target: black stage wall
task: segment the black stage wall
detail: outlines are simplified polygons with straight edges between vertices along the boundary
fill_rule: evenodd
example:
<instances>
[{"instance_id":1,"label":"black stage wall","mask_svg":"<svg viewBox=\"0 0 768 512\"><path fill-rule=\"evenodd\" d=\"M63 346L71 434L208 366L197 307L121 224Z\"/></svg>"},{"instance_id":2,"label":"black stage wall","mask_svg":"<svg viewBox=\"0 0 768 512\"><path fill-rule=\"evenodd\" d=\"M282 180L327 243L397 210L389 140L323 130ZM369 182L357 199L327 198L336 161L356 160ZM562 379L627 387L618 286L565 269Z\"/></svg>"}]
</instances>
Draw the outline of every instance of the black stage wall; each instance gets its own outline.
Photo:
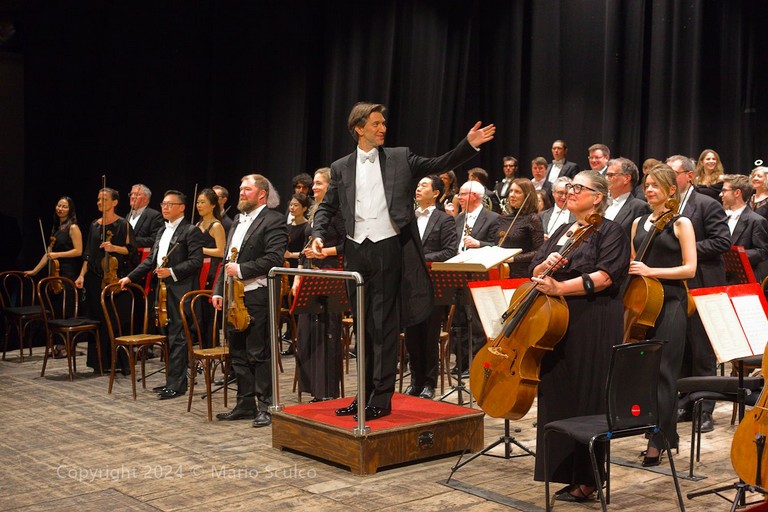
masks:
<instances>
[{"instance_id":1,"label":"black stage wall","mask_svg":"<svg viewBox=\"0 0 768 512\"><path fill-rule=\"evenodd\" d=\"M83 226L97 215L95 201L101 175L123 195L118 213L126 214L130 184L141 181L154 190L153 208L166 188L179 188L191 195L194 186L225 185L235 196L241 175L256 171L269 177L285 199L292 175L327 165L354 147L345 127L349 108L357 100L381 101L389 106L388 145L409 145L417 154L432 155L448 150L478 119L498 125L497 139L469 164L485 167L495 180L501 173L500 158L507 154L518 156L525 172L533 156L551 157L549 146L556 137L568 140L570 158L585 166L589 144L605 142L614 153L636 160L679 153L697 156L705 147L718 150L728 171L748 173L755 158L768 159L766 119L767 5L764 1L594 0L488 0L333 1L185 0L171 1L27 0L17 14L18 45L10 51L23 56L25 164L16 184L12 215L22 217L25 236L23 266L31 266L42 254L36 224L41 215L48 229L55 201L62 193L74 197Z\"/></svg>"}]
</instances>

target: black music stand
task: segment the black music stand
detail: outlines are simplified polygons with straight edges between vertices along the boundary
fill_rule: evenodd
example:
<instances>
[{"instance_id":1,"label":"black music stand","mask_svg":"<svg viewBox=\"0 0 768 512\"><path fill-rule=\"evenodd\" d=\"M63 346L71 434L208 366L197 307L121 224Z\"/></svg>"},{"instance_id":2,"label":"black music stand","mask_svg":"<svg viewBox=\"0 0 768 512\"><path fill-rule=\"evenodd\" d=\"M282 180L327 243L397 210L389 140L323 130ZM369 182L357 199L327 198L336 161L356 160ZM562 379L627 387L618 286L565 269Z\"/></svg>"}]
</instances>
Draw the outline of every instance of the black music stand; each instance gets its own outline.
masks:
<instances>
[{"instance_id":1,"label":"black music stand","mask_svg":"<svg viewBox=\"0 0 768 512\"><path fill-rule=\"evenodd\" d=\"M723 253L726 271L726 280L729 285L738 284L742 284L757 283L752 267L746 254L746 249L742 246L732 246L729 251Z\"/></svg>"},{"instance_id":2,"label":"black music stand","mask_svg":"<svg viewBox=\"0 0 768 512\"><path fill-rule=\"evenodd\" d=\"M429 273L433 288L436 305L449 305L464 306L467 320L468 342L467 350L468 360L467 371L471 367L473 355L472 335L473 311L473 303L468 287L468 281L487 280L487 272L434 270L430 269ZM462 381L462 373L460 370L456 376L457 384L451 385L449 390L437 399L442 402L455 392L458 393L458 405L464 405L462 393L468 393L470 408L472 401L471 394Z\"/></svg>"}]
</instances>

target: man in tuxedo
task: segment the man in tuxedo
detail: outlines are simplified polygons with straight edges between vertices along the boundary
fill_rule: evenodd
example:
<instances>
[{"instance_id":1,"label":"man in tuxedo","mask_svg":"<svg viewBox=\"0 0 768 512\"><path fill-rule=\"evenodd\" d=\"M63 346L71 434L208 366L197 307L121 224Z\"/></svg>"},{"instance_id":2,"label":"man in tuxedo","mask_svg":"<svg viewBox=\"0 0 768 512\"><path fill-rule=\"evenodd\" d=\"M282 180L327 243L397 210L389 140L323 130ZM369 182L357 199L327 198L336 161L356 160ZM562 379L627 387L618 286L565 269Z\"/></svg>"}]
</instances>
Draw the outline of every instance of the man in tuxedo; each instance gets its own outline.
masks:
<instances>
[{"instance_id":1,"label":"man in tuxedo","mask_svg":"<svg viewBox=\"0 0 768 512\"><path fill-rule=\"evenodd\" d=\"M554 183L553 188L554 206L540 213L544 230L544 236L545 240L561 225L575 222L575 218L572 213L566 209L567 187L571 182L571 178L564 176L560 176Z\"/></svg>"},{"instance_id":2,"label":"man in tuxedo","mask_svg":"<svg viewBox=\"0 0 768 512\"><path fill-rule=\"evenodd\" d=\"M677 175L677 183L681 198L680 213L691 220L696 237L697 259L697 268L695 277L687 282L689 289L726 285L723 254L730 249L730 237L725 213L721 205L711 197L698 193L692 185L696 164L689 158L682 155L675 155L668 158L666 162ZM695 376L716 376L716 357L697 310L688 320L685 352L680 377ZM712 412L714 408L714 402L708 400L703 407L701 431L708 432L713 430ZM678 421L690 420L692 404L686 395L678 401Z\"/></svg>"},{"instance_id":3,"label":"man in tuxedo","mask_svg":"<svg viewBox=\"0 0 768 512\"><path fill-rule=\"evenodd\" d=\"M224 281L230 279L241 281L244 287L244 304L250 317L249 325L242 331L235 330L231 325L227 325L231 364L237 380L237 403L232 411L217 414L217 419L227 421L253 418L253 427L264 427L271 424L271 414L268 409L272 402L271 350L269 339L269 316L267 274L271 268L282 266L288 239L287 226L282 214L268 207L268 203L275 200L280 201L278 197L270 198L271 183L263 176L258 174L248 174L241 179L238 209L241 213L236 217L228 236L225 252L228 256L234 248L238 250L237 260L221 266L216 281L212 303L217 310L223 307Z\"/></svg>"},{"instance_id":4,"label":"man in tuxedo","mask_svg":"<svg viewBox=\"0 0 768 512\"><path fill-rule=\"evenodd\" d=\"M459 252L481 247L498 245L499 224L501 216L484 208L482 204L482 190L476 182L467 181L460 189L459 200L463 212L456 217L456 227L458 247ZM453 374L461 374L463 378L468 376L468 321L466 308L457 308L454 318L454 334L453 341L458 364L451 370ZM472 349L474 355L485 343L486 338L475 307L470 305L472 316Z\"/></svg>"},{"instance_id":5,"label":"man in tuxedo","mask_svg":"<svg viewBox=\"0 0 768 512\"><path fill-rule=\"evenodd\" d=\"M553 158L547 169L547 179L553 186L559 177L567 177L572 179L580 170L579 166L574 162L567 161L567 143L563 140L557 140L552 143L551 151Z\"/></svg>"},{"instance_id":6,"label":"man in tuxedo","mask_svg":"<svg viewBox=\"0 0 768 512\"><path fill-rule=\"evenodd\" d=\"M511 156L505 156L503 159L503 168L504 178L496 183L494 190L494 194L499 201L508 197L510 188L518 168L518 162L516 158Z\"/></svg>"},{"instance_id":7,"label":"man in tuxedo","mask_svg":"<svg viewBox=\"0 0 768 512\"><path fill-rule=\"evenodd\" d=\"M589 162L590 168L604 176L607 170L607 164L610 158L610 149L604 144L597 143L590 146L588 150L589 154Z\"/></svg>"},{"instance_id":8,"label":"man in tuxedo","mask_svg":"<svg viewBox=\"0 0 768 512\"><path fill-rule=\"evenodd\" d=\"M136 184L132 186L129 198L131 209L127 218L133 230L137 248L152 247L156 239L156 235L163 225L163 217L160 212L148 207L151 197L151 190L146 186L142 184Z\"/></svg>"},{"instance_id":9,"label":"man in tuxedo","mask_svg":"<svg viewBox=\"0 0 768 512\"><path fill-rule=\"evenodd\" d=\"M420 180L415 192L416 208L416 226L426 262L445 261L456 254L457 247L455 222L453 217L436 208L436 201L443 191L443 181L436 175L431 175ZM423 321L406 328L405 341L409 356L411 375L411 382L405 392L406 394L427 399L433 399L436 385L439 362L439 342L441 322L446 312L446 306L434 306L430 315Z\"/></svg>"},{"instance_id":10,"label":"man in tuxedo","mask_svg":"<svg viewBox=\"0 0 768 512\"><path fill-rule=\"evenodd\" d=\"M121 287L144 278L148 272L154 272L156 288L158 279L162 279L166 286L166 304L168 320L167 339L169 358L165 385L153 389L161 400L176 398L185 394L187 389L188 357L188 348L184 333L179 304L184 294L199 287L199 274L202 267L204 238L201 231L184 218L186 195L176 190L170 190L165 193L161 207L165 222L158 233L149 255L144 261L119 282Z\"/></svg>"},{"instance_id":11,"label":"man in tuxedo","mask_svg":"<svg viewBox=\"0 0 768 512\"><path fill-rule=\"evenodd\" d=\"M612 201L604 213L604 217L620 224L624 229L629 238L631 235L631 230L634 219L650 212L651 208L648 203L632 196L632 192L638 180L639 173L637 167L631 160L620 157L609 161L605 176L608 181L609 190Z\"/></svg>"},{"instance_id":12,"label":"man in tuxedo","mask_svg":"<svg viewBox=\"0 0 768 512\"><path fill-rule=\"evenodd\" d=\"M549 204L554 204L554 200L552 192L552 183L547 180L547 160L543 157L540 156L535 158L531 162L531 166L532 182L536 191L546 195L549 201Z\"/></svg>"},{"instance_id":13,"label":"man in tuxedo","mask_svg":"<svg viewBox=\"0 0 768 512\"><path fill-rule=\"evenodd\" d=\"M357 146L357 150L331 164L331 181L323 201L316 210L313 229L313 251L320 252L323 247L323 239L336 212L340 210L345 222L347 237L344 248L344 265L346 269L360 272L365 281L365 327L365 348L366 384L362 392L367 399L365 418L371 420L390 414L395 384L398 339L400 327L414 324L426 318L431 311L432 292L420 246L409 225L414 220L413 201L413 179L455 168L476 155L480 146L493 138L496 126L490 125L482 128L478 121L455 149L439 157L425 158L413 154L406 148L383 148L386 131L385 108L382 104L358 103L352 109L348 119L348 128ZM357 415L358 409L356 399L349 406L336 410L337 415ZM356 299L354 286L349 288L354 310Z\"/></svg>"},{"instance_id":14,"label":"man in tuxedo","mask_svg":"<svg viewBox=\"0 0 768 512\"><path fill-rule=\"evenodd\" d=\"M727 218L730 235L731 245L744 247L749 261L759 283L765 274L764 266L768 260L768 220L751 210L744 200L752 195L753 188L746 176L740 175L723 175L723 186L720 195ZM737 277L726 273L727 284L736 284L740 282Z\"/></svg>"},{"instance_id":15,"label":"man in tuxedo","mask_svg":"<svg viewBox=\"0 0 768 512\"><path fill-rule=\"evenodd\" d=\"M216 185L211 188L215 191L218 198L218 204L221 215L221 221L226 233L228 234L233 223L232 218L230 218L225 207L228 200L228 191L224 186Z\"/></svg>"}]
</instances>

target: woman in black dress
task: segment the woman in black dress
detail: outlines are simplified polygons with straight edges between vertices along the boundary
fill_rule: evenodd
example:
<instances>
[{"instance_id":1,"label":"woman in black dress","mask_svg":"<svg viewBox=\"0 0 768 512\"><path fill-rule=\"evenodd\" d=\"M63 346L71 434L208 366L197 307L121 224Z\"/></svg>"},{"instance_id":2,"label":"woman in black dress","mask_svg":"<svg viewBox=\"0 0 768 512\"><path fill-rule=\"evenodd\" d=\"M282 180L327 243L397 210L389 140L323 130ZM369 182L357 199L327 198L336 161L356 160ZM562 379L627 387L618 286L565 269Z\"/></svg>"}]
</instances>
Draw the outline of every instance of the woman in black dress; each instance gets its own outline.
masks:
<instances>
[{"instance_id":1,"label":"woman in black dress","mask_svg":"<svg viewBox=\"0 0 768 512\"><path fill-rule=\"evenodd\" d=\"M313 402L339 397L339 382L341 374L341 313L330 314L300 314L298 322L298 345L296 354L300 390L313 395ZM342 253L346 233L342 217L338 213L330 226L324 241L324 247L321 253L315 253L309 245L303 251L299 263L299 268L317 268L324 269L341 267L339 257ZM305 240L311 234L312 222L317 206L322 202L330 182L330 168L321 168L315 172L313 186L315 202L311 209L310 220L306 225ZM295 279L293 286L294 296L300 283L300 279Z\"/></svg>"},{"instance_id":2,"label":"woman in black dress","mask_svg":"<svg viewBox=\"0 0 768 512\"><path fill-rule=\"evenodd\" d=\"M34 269L24 273L33 277L48 264L49 259L59 261L59 275L66 277L74 281L78 277L82 264L83 243L82 234L78 225L76 211L73 200L69 197L63 195L56 204L51 236L54 240L50 252L44 254Z\"/></svg>"},{"instance_id":3,"label":"woman in black dress","mask_svg":"<svg viewBox=\"0 0 768 512\"><path fill-rule=\"evenodd\" d=\"M654 239L642 261L631 261L629 274L660 279L664 292L663 306L655 325L647 334L647 339L658 339L666 342L663 349L658 388L658 398L660 425L673 449L678 446L678 436L676 428L678 399L676 382L681 370L686 336L687 314L687 294L683 281L694 277L697 264L696 241L693 226L688 218L675 215L672 220ZM669 197L679 202L680 198L676 183L676 174L667 164L659 164L648 172L644 180L645 196L653 212L634 220L632 231L632 259L652 228L652 223L669 209L664 206ZM661 436L657 435L649 439L642 466L657 466L661 460L661 450L664 446Z\"/></svg>"},{"instance_id":4,"label":"woman in black dress","mask_svg":"<svg viewBox=\"0 0 768 512\"><path fill-rule=\"evenodd\" d=\"M292 268L296 268L307 240L306 231L306 227L307 220L306 215L308 210L311 205L311 201L308 196L302 193L295 193L292 198L289 204L289 212L293 215L293 219L289 227L289 236L288 243L285 255L285 259L289 262Z\"/></svg>"},{"instance_id":5,"label":"woman in black dress","mask_svg":"<svg viewBox=\"0 0 768 512\"><path fill-rule=\"evenodd\" d=\"M623 340L623 305L619 291L628 267L630 258L629 242L626 234L619 224L605 219L598 229L572 251L566 260L557 253L573 231L593 213L603 214L607 206L608 192L606 179L595 171L582 171L568 185L567 209L576 217L577 223L560 226L534 256L530 269L533 276L539 276L551 266L557 269L550 277L532 277L539 291L548 295L565 297L569 310L569 324L565 335L552 351L543 357L540 371L541 379L538 389L536 480L544 481L543 427L549 422L579 416L605 413L605 387L612 347ZM556 493L556 499L563 501L587 501L596 488L587 446L580 444L565 436L550 435L549 481L566 483L566 487Z\"/></svg>"},{"instance_id":6,"label":"woman in black dress","mask_svg":"<svg viewBox=\"0 0 768 512\"><path fill-rule=\"evenodd\" d=\"M218 206L218 197L213 189L207 188L199 192L196 202L196 206L200 219L196 224L203 234L205 241L203 248L203 256L210 258L210 265L208 273L205 279L205 289L213 290L213 283L218 272L218 268L223 259L226 242L226 233L222 223L221 210Z\"/></svg>"},{"instance_id":7,"label":"woman in black dress","mask_svg":"<svg viewBox=\"0 0 768 512\"><path fill-rule=\"evenodd\" d=\"M748 204L751 209L757 213L768 219L768 168L761 166L759 166L752 170L749 179L754 189L754 193L749 199Z\"/></svg>"},{"instance_id":8,"label":"woman in black dress","mask_svg":"<svg viewBox=\"0 0 768 512\"><path fill-rule=\"evenodd\" d=\"M531 180L524 178L517 178L511 183L507 203L509 214L500 219L499 234L501 247L510 248L521 248L522 252L509 259L509 278L516 278L529 277L528 268L536 251L543 243L544 239L542 222L537 210L537 195Z\"/></svg>"},{"instance_id":9,"label":"woman in black dress","mask_svg":"<svg viewBox=\"0 0 768 512\"><path fill-rule=\"evenodd\" d=\"M109 369L111 362L111 345L100 302L101 292L106 285L103 281L104 274L103 265L106 256L113 256L116 260L117 279L127 276L138 262L138 255L131 226L123 217L119 216L114 212L119 200L119 192L110 188L104 188L98 193L97 206L102 215L90 224L81 270L75 282L77 287L85 290L87 308L89 317L100 320L101 362L105 371ZM94 342L88 342L87 366L97 371L99 366Z\"/></svg>"}]
</instances>

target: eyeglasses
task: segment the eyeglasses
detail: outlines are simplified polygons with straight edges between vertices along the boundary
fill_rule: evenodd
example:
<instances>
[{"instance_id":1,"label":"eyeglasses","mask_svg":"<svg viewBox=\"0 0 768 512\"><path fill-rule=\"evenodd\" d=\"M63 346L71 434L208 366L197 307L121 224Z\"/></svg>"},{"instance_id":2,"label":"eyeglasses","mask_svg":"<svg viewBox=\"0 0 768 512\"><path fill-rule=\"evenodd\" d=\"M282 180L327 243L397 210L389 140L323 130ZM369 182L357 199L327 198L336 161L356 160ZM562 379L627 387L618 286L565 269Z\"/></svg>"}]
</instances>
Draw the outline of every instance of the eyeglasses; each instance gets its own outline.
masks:
<instances>
[{"instance_id":1,"label":"eyeglasses","mask_svg":"<svg viewBox=\"0 0 768 512\"><path fill-rule=\"evenodd\" d=\"M620 176L624 174L622 173L618 173L606 172L605 175L606 178L611 179L616 176Z\"/></svg>"},{"instance_id":2,"label":"eyeglasses","mask_svg":"<svg viewBox=\"0 0 768 512\"><path fill-rule=\"evenodd\" d=\"M503 167L517 167L517 165L513 164L504 164Z\"/></svg>"},{"instance_id":3,"label":"eyeglasses","mask_svg":"<svg viewBox=\"0 0 768 512\"><path fill-rule=\"evenodd\" d=\"M584 189L591 191L598 194L598 191L594 189L584 185L580 184L566 184L566 194L571 192L575 195L579 195L582 191Z\"/></svg>"},{"instance_id":4,"label":"eyeglasses","mask_svg":"<svg viewBox=\"0 0 768 512\"><path fill-rule=\"evenodd\" d=\"M733 191L733 189L728 189L722 188L721 192L724 193Z\"/></svg>"},{"instance_id":5,"label":"eyeglasses","mask_svg":"<svg viewBox=\"0 0 768 512\"><path fill-rule=\"evenodd\" d=\"M552 193L554 194L552 195L559 196L563 196L567 195L567 191L556 191Z\"/></svg>"},{"instance_id":6,"label":"eyeglasses","mask_svg":"<svg viewBox=\"0 0 768 512\"><path fill-rule=\"evenodd\" d=\"M182 205L185 203L171 202L161 202L160 205L161 208L169 208L173 206Z\"/></svg>"}]
</instances>

